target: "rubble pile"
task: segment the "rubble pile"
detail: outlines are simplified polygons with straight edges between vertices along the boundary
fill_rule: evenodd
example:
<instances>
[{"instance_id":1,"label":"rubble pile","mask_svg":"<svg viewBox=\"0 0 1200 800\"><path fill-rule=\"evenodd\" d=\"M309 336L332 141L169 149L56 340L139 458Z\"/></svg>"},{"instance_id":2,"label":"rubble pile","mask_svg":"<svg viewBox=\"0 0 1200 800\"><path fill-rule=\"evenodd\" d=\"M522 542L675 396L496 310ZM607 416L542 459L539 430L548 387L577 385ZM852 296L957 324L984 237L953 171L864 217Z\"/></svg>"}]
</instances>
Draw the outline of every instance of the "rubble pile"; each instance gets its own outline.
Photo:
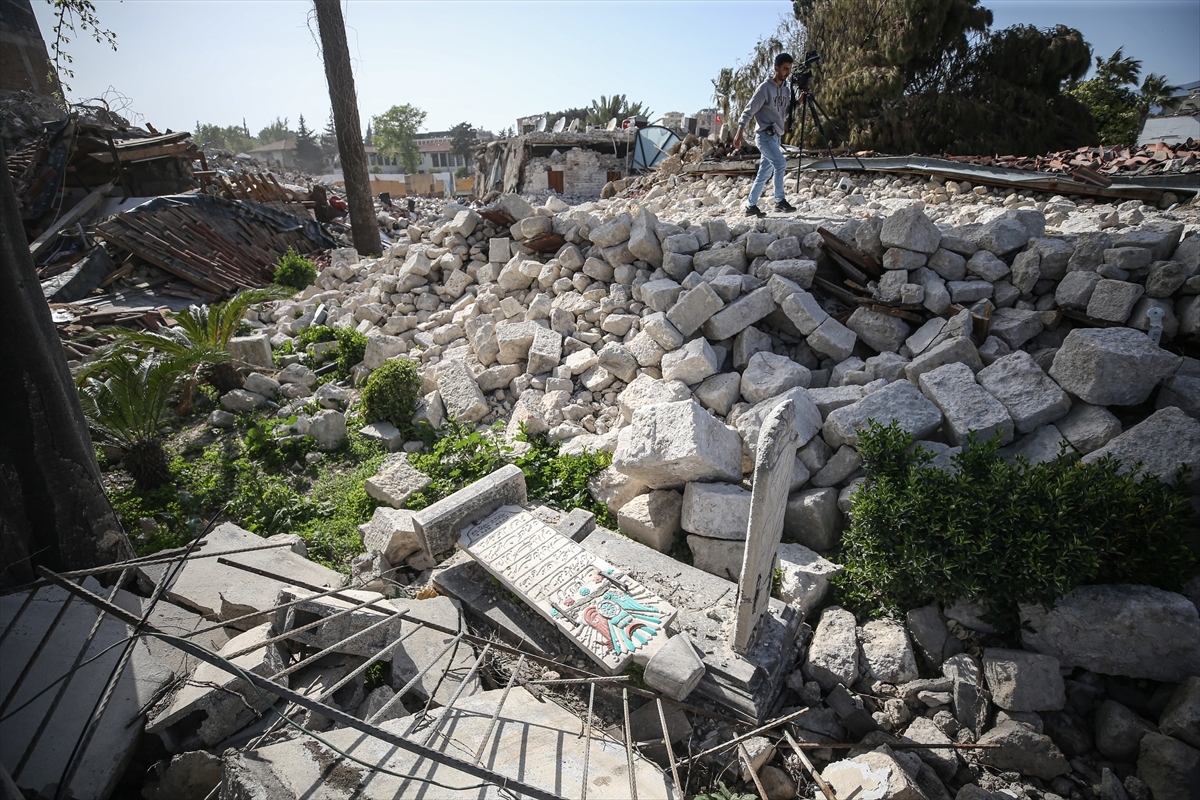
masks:
<instances>
[{"instance_id":1,"label":"rubble pile","mask_svg":"<svg viewBox=\"0 0 1200 800\"><path fill-rule=\"evenodd\" d=\"M966 163L1048 172L1071 173L1082 167L1106 175L1125 175L1134 176L1200 172L1200 143L1190 139L1172 146L1159 141L1140 146L1084 147L1029 157L1009 156L984 157L944 155L944 159Z\"/></svg>"},{"instance_id":2,"label":"rubble pile","mask_svg":"<svg viewBox=\"0 0 1200 800\"><path fill-rule=\"evenodd\" d=\"M835 553L862 473L857 434L869 420L895 421L943 461L963 447L970 431L1001 435L1004 457L1050 460L1064 447L1092 461L1108 453L1170 480L1181 463L1200 468L1200 362L1193 356L1200 334L1200 236L1193 206L1164 211L1133 201L1114 206L1050 196L1031 197L941 180L802 177L801 216L748 220L738 213L748 181L734 177L689 180L671 174L619 187L629 194L571 207L552 195L542 206L508 193L483 211L448 203L441 215L425 214L377 259L338 249L311 288L256 315L256 348L279 347L316 320L366 333L369 343L355 382L392 357L419 360L425 397L417 417L436 425L448 418L546 435L569 452L608 450L614 462L590 487L642 554L622 567L646 583L635 567L686 542L696 569L737 582L746 544L756 450L766 418L791 403L798 435L778 553L779 599L809 615L814 634L786 684L813 712L800 723L811 745L862 742L859 750L816 750L826 780L841 797L889 775L879 797L940 797L983 790L1027 793L1031 797L1170 798L1200 754L1174 718L1194 714L1200 623L1194 600L1139 586L1080 590L1049 614L1030 608L1023 651L988 646L990 630L965 607L912 609L905 621L858 624L848 612L824 607ZM399 520L386 540L367 543L373 554L427 569L445 555L454 538L426 539ZM278 413L300 415L312 389L282 375L283 385L261 381L223 399L226 408L253 408L279 393L293 400ZM892 749L898 735L905 743L990 745L980 749ZM405 444L387 425L371 427L397 451ZM340 411L330 408L306 422L340 416L330 430L345 431ZM549 253L533 247L552 235L563 242Z\"/></svg>"},{"instance_id":3,"label":"rubble pile","mask_svg":"<svg viewBox=\"0 0 1200 800\"><path fill-rule=\"evenodd\" d=\"M298 537L259 538L228 523L205 537L213 553L271 544L272 549L189 562L165 589L151 624L186 631L217 622L206 645L246 670L396 735L572 797L590 761L588 796L625 796L632 763L639 796L674 796L671 776L684 753L715 775L759 785L764 797L873 797L882 800L1173 800L1192 796L1200 768L1200 587L1194 578L1184 595L1141 586L1084 586L1049 609L1023 607L1020 638L1002 639L969 603L909 609L902 619L860 622L828 600L837 552L863 474L858 435L869 421L896 422L944 463L975 433L1002 436L1004 457L1051 460L1065 447L1092 461L1108 453L1169 480L1181 463L1200 469L1200 218L1194 206L1103 205L1059 196L1025 196L951 181L802 175L798 215L749 219L740 213L749 180L733 176L686 179L679 170L702 149L685 141L664 174L615 186L604 200L577 205L504 193L485 209L417 201L413 214L376 207L389 243L379 259L336 248L310 288L247 314L254 333L233 340L234 356L254 369L241 388L223 395L211 423L229 427L235 412L267 407L326 452L345 442L354 387L319 381L297 353L273 357L311 324L356 329L368 338L355 386L393 357L417 360L423 384L417 419L440 427L447 419L545 435L568 452L607 450L614 460L588 488L619 520L617 534L577 509L568 514L528 503L522 472L511 465L415 513L401 506L430 482L401 453L422 447L383 422L362 429L394 451L365 489L383 504L362 530L366 553L353 563L353 580L306 560ZM139 646L134 658L149 665L129 698L130 715L156 697L145 724L173 756L155 766L145 797L228 796L397 796L419 792L404 774L461 786L476 779L437 759L419 758L319 713L281 702L293 719L325 740L284 732L243 677ZM624 670L633 662L655 692L688 705L662 708L636 694L622 716L620 691L597 680L596 700L618 723L602 732L587 715L587 689L569 711L547 702L537 681ZM131 757L134 737L123 733L82 772L102 796ZM62 593L49 586L36 595L37 623L15 627L5 652L33 654ZM35 704L36 680L13 695L27 721L12 748L26 750L52 695ZM484 670L477 664L501 641L519 644L561 666L517 661ZM148 596L168 575L166 565L137 566L139 589ZM399 567L420 573L418 597L395 597ZM369 660L384 659L383 682L367 691ZM81 614L62 652L81 642L91 621ZM0 616L10 620L26 598L0 597ZM136 607L146 598L114 590L116 602ZM789 722L750 737L751 727L786 718ZM15 776L36 792L51 778ZM475 624L492 638L465 638Z\"/></svg>"}]
</instances>

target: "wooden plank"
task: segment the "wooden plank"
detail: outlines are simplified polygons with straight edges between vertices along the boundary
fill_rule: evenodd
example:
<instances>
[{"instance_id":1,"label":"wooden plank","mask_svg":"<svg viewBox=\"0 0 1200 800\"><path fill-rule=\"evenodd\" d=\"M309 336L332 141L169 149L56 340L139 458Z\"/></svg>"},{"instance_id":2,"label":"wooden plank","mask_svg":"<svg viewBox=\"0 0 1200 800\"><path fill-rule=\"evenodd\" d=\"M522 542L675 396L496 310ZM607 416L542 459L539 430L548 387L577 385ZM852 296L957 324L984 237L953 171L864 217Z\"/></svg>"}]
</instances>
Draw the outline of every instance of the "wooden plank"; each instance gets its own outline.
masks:
<instances>
[{"instance_id":1,"label":"wooden plank","mask_svg":"<svg viewBox=\"0 0 1200 800\"><path fill-rule=\"evenodd\" d=\"M134 148L127 148L118 150L120 161L125 162L143 161L185 153L194 146L185 142L184 143L170 144L138 149ZM114 164L114 152L94 152L88 154L90 158L106 164Z\"/></svg>"},{"instance_id":2,"label":"wooden plank","mask_svg":"<svg viewBox=\"0 0 1200 800\"><path fill-rule=\"evenodd\" d=\"M833 249L827 249L826 252L838 267L851 279L860 285L866 285L870 280L867 274L863 272L853 265L839 253Z\"/></svg>"},{"instance_id":3,"label":"wooden plank","mask_svg":"<svg viewBox=\"0 0 1200 800\"><path fill-rule=\"evenodd\" d=\"M856 304L859 297L848 290L820 277L814 277L813 284L827 293L847 303Z\"/></svg>"},{"instance_id":4,"label":"wooden plank","mask_svg":"<svg viewBox=\"0 0 1200 800\"><path fill-rule=\"evenodd\" d=\"M870 275L877 278L881 276L883 271L876 259L871 256L861 252L823 227L818 227L817 232L821 234L827 252L836 252L845 259Z\"/></svg>"},{"instance_id":5,"label":"wooden plank","mask_svg":"<svg viewBox=\"0 0 1200 800\"><path fill-rule=\"evenodd\" d=\"M76 222L97 205L102 198L114 187L116 181L110 181L92 192L59 218L29 246L30 256L36 259L39 254L55 237L60 231Z\"/></svg>"}]
</instances>

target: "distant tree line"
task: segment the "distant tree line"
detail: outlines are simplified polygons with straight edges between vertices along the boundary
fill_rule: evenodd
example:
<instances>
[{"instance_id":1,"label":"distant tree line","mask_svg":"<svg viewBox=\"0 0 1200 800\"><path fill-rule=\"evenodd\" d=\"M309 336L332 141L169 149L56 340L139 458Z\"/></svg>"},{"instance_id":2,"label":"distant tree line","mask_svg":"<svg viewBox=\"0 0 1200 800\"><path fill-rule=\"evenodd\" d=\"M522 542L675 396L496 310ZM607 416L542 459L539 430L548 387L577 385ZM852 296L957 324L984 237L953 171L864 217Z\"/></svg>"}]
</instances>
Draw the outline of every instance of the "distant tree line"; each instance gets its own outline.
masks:
<instances>
[{"instance_id":1,"label":"distant tree line","mask_svg":"<svg viewBox=\"0 0 1200 800\"><path fill-rule=\"evenodd\" d=\"M257 135L252 135L244 120L240 125L222 126L197 122L193 135L193 140L203 147L227 150L236 155L274 142L294 140L296 144L296 161L299 168L305 171L315 173L322 172L335 163L337 158L337 144L331 116L322 132L317 132L309 128L302 113L298 118L294 131L290 126L288 118L278 117L259 131Z\"/></svg>"}]
</instances>

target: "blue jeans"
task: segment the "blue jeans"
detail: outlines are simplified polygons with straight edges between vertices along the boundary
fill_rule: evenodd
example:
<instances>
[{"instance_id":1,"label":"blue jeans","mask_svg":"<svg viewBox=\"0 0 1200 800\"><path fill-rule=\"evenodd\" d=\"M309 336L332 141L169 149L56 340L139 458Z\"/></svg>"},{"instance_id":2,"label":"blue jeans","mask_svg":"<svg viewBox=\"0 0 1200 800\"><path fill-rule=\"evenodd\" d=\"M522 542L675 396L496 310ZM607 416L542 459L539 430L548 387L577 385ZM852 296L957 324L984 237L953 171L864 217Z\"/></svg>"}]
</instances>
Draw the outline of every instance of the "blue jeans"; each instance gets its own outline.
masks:
<instances>
[{"instance_id":1,"label":"blue jeans","mask_svg":"<svg viewBox=\"0 0 1200 800\"><path fill-rule=\"evenodd\" d=\"M785 201L785 190L784 185L786 169L786 159L781 149L781 138L777 135L772 136L760 131L756 135L756 142L761 152L761 159L758 171L750 192L748 202L749 206L756 206L764 190L768 178L774 173L774 191L776 202Z\"/></svg>"}]
</instances>

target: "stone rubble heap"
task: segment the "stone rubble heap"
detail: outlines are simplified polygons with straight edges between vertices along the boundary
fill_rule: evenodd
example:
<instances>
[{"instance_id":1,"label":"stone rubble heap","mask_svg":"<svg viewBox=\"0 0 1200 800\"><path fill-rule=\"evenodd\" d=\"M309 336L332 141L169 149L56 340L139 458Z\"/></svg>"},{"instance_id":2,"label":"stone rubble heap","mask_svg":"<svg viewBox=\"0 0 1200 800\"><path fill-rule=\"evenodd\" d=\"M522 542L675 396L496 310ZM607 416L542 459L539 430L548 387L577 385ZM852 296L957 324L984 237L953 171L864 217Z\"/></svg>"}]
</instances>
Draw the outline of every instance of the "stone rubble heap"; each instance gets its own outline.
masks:
<instances>
[{"instance_id":1,"label":"stone rubble heap","mask_svg":"<svg viewBox=\"0 0 1200 800\"><path fill-rule=\"evenodd\" d=\"M803 176L799 216L749 220L738 213L748 181L736 178L686 179L671 174L640 195L570 206L553 196L537 208L518 195L503 195L495 205L516 223L499 227L473 209L450 204L440 216L426 215L378 259L339 249L314 286L250 319L262 332L239 342L243 359L269 370L271 352L316 322L357 329L369 338L355 384L392 357L418 359L423 385L418 419L439 425L448 418L545 435L568 451L612 451L614 464L593 480L592 494L616 514L623 534L665 554L685 536L697 567L735 582L743 560L757 435L771 410L792 400L799 438L779 553L780 598L809 614L821 609L836 565L823 556L836 551L862 471L857 437L868 421L897 422L946 466L971 433L1001 436L1004 457L1050 460L1065 446L1092 461L1109 454L1170 480L1181 463L1192 467L1191 490L1200 489L1200 362L1162 346L1192 347L1200 335L1200 229L1193 206L1163 212L1135 201L1109 206L1007 193L952 182ZM1076 592L1084 632L1042 611L1024 652L975 647L975 656L961 652L983 624L964 609L915 609L905 621L857 624L848 612L826 607L790 687L815 708L813 742L832 743L879 728L923 742L978 741L998 746L973 755L951 750L891 751L882 738L870 753L825 752L825 778L843 798L890 768L881 797L942 797L1010 786L1042 800L1175 798L1200 765L1196 725L1200 622L1193 599L1142 587ZM273 379L260 374L221 401L231 411L283 398L283 415L300 412L296 428L332 450L342 439L353 391L326 385L314 392L325 410L308 417L301 408L314 394L313 372L293 362ZM843 279L823 248L819 225L884 265L862 306L850 307L819 285ZM445 552L422 552L409 520L394 520L375 548L391 562L430 568ZM376 495L399 507L420 482L417 475L388 475ZM565 240L555 253L536 254L521 243L550 232ZM1104 676L1166 682L1152 696L1137 695L1123 678ZM389 425L369 427L393 449L410 448Z\"/></svg>"},{"instance_id":2,"label":"stone rubble heap","mask_svg":"<svg viewBox=\"0 0 1200 800\"><path fill-rule=\"evenodd\" d=\"M748 496L743 486L762 418L785 398L797 398L802 441L794 475L787 530L812 550L833 550L860 470L856 432L869 419L898 421L925 446L948 458L972 431L1001 435L1006 454L1040 460L1055 456L1062 441L1092 459L1109 452L1138 459L1164 476L1197 458L1200 363L1163 349L1145 334L1154 328L1163 345L1200 336L1200 236L1183 237L1185 224L1147 207L1078 207L1061 197L1035 203L973 191L960 202L961 187L938 186L952 201L922 209L915 190L865 192L845 177L833 191L806 190L814 221L783 217L752 223L729 214L744 181L725 179L657 187L638 201L619 199L570 207L554 198L536 209L516 194L500 197L498 208L518 221L504 231L472 210L450 205L441 218L409 226L408 239L371 260L341 249L310 289L254 319L272 348L281 346L314 320L367 333L369 343L355 382L391 357L419 358L425 398L419 416L437 425L450 416L471 423L505 422L510 439L523 426L576 452L584 448L614 451L614 465L593 490L638 538L665 552L684 530L698 562L721 570L735 559ZM815 286L813 278L833 272L815 228L820 224L882 263L886 271L866 288L878 304L850 309ZM280 395L301 402L313 392L311 372L294 363L283 372L222 400L231 411ZM331 410L299 423L327 446L337 446L346 394L326 386L318 400ZM1107 406L1137 406L1153 396L1159 412L1126 430ZM554 254L538 255L520 242L552 231L566 241ZM270 351L261 342L252 363L268 368ZM989 317L987 336L979 337L980 317Z\"/></svg>"}]
</instances>

